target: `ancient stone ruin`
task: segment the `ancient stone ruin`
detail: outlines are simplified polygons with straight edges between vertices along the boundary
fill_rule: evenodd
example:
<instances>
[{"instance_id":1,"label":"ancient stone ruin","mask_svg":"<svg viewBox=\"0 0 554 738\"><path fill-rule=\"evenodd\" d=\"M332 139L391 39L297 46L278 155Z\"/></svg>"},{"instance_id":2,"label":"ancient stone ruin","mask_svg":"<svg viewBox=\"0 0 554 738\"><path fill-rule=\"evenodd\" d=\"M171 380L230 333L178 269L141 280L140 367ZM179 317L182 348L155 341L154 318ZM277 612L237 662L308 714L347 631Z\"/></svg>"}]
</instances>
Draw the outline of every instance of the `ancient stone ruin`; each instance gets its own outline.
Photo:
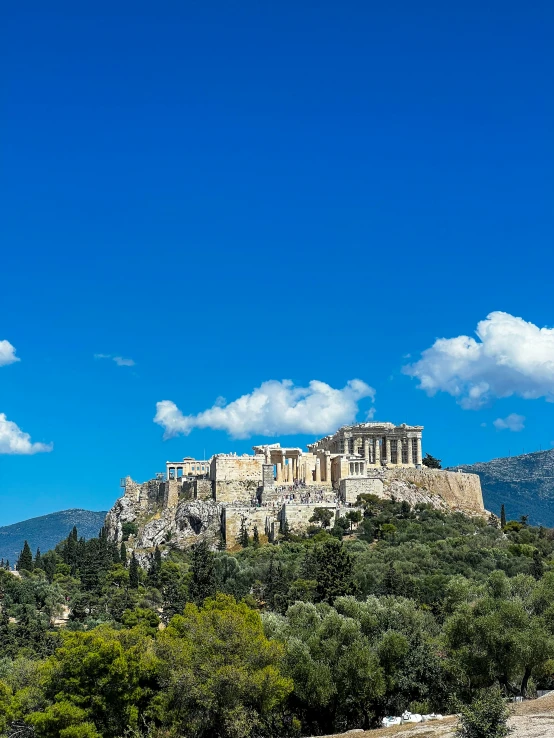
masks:
<instances>
[{"instance_id":1,"label":"ancient stone ruin","mask_svg":"<svg viewBox=\"0 0 554 738\"><path fill-rule=\"evenodd\" d=\"M412 505L424 502L437 508L458 510L471 514L485 514L478 475L430 469L422 465L422 426L395 425L391 423L367 422L344 427L308 446L308 450L282 446L278 443L254 446L253 454L217 453L208 460L197 460L187 456L181 461L167 461L165 472L140 485L128 477L122 480L124 493L107 515L106 524L109 535L120 542L130 528L137 531L129 536L128 545L140 558L147 558L155 546L165 544L185 548L203 539L216 546L223 541L227 547L234 547L242 525L251 536L255 525L260 535L271 541L277 541L286 529L295 534L306 531L315 508L327 508L332 514L330 524L358 506L358 495L367 494L407 501Z\"/></svg>"}]
</instances>

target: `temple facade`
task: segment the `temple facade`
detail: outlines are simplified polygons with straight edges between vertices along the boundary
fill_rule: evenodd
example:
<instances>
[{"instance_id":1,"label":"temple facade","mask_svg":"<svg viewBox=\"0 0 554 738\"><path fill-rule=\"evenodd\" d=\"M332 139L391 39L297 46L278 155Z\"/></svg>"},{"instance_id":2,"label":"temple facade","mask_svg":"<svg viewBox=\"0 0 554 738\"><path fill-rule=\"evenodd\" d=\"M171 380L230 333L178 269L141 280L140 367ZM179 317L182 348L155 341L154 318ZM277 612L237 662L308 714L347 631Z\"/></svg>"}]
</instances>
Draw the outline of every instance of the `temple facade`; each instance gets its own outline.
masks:
<instances>
[{"instance_id":1,"label":"temple facade","mask_svg":"<svg viewBox=\"0 0 554 738\"><path fill-rule=\"evenodd\" d=\"M278 443L253 446L253 454L216 454L209 460L200 461L187 457L181 462L166 461L166 480L192 480L202 478L213 482L215 499L227 497L224 490L235 496L238 483L249 483L245 489L250 496L252 485L269 493L272 487L302 484L308 486L340 488L341 479L372 476L375 469L404 467L420 469L422 464L422 426L395 425L391 423L368 422L342 427L334 433L308 445L307 452L299 447L282 446Z\"/></svg>"}]
</instances>

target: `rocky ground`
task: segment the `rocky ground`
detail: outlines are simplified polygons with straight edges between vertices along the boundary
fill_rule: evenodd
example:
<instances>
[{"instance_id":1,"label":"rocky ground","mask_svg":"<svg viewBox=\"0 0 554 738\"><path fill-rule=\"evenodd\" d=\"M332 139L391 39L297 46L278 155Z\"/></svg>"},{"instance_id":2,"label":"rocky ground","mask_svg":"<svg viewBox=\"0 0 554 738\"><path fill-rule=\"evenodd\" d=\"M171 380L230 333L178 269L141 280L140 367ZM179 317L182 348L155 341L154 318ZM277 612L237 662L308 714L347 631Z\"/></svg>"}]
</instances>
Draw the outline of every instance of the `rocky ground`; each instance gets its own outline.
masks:
<instances>
[{"instance_id":1,"label":"rocky ground","mask_svg":"<svg viewBox=\"0 0 554 738\"><path fill-rule=\"evenodd\" d=\"M554 738L554 694L550 694L542 698L530 701L514 706L512 715L509 722L512 732L509 738ZM450 716L441 721L416 724L369 731L351 731L328 738L454 738L457 722L456 716Z\"/></svg>"}]
</instances>

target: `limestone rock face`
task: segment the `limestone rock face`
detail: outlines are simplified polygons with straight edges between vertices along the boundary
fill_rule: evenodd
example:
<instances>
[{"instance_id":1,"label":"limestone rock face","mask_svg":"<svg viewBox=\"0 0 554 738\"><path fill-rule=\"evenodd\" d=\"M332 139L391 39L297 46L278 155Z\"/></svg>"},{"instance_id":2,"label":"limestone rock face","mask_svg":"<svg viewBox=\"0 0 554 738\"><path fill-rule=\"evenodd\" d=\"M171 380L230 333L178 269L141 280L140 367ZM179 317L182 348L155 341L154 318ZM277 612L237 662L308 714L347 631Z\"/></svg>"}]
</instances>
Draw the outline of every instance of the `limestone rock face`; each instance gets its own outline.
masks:
<instances>
[{"instance_id":1,"label":"limestone rock face","mask_svg":"<svg viewBox=\"0 0 554 738\"><path fill-rule=\"evenodd\" d=\"M142 485L135 483L128 478L125 487L125 494L118 499L106 517L105 525L109 539L121 543L124 537L123 529L124 523L134 523L138 532L127 537L126 544L128 551L133 551L143 566L149 560L156 545L162 546L166 544L181 549L189 548L198 541L205 540L213 547L217 545L221 532L223 506L213 500L187 499L177 500L175 505L167 505L167 493L165 482L161 481L156 485L151 481Z\"/></svg>"}]
</instances>

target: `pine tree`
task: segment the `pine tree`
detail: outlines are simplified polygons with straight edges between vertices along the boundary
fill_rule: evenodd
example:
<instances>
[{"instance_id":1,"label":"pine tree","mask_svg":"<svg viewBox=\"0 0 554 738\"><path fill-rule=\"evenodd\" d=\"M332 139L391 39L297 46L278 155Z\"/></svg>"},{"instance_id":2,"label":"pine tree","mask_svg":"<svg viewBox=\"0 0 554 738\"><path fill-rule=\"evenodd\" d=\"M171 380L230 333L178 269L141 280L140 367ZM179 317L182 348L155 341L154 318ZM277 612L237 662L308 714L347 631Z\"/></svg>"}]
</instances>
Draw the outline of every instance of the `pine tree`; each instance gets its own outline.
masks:
<instances>
[{"instance_id":1,"label":"pine tree","mask_svg":"<svg viewBox=\"0 0 554 738\"><path fill-rule=\"evenodd\" d=\"M214 596L216 592L215 558L205 541L201 541L192 549L192 560L191 564L192 574L192 578L189 587L189 593L191 598L197 605L201 605L206 598Z\"/></svg>"},{"instance_id":2,"label":"pine tree","mask_svg":"<svg viewBox=\"0 0 554 738\"><path fill-rule=\"evenodd\" d=\"M138 589L139 583L139 567L138 562L133 551L131 558L129 568L129 586L134 589Z\"/></svg>"},{"instance_id":3,"label":"pine tree","mask_svg":"<svg viewBox=\"0 0 554 738\"><path fill-rule=\"evenodd\" d=\"M127 568L127 554L126 549L125 542L121 542L120 555L120 560L123 566Z\"/></svg>"},{"instance_id":4,"label":"pine tree","mask_svg":"<svg viewBox=\"0 0 554 738\"><path fill-rule=\"evenodd\" d=\"M37 569L41 569L43 568L42 559L41 553L39 548L37 548L36 555L35 554L34 568Z\"/></svg>"},{"instance_id":5,"label":"pine tree","mask_svg":"<svg viewBox=\"0 0 554 738\"><path fill-rule=\"evenodd\" d=\"M30 572L33 571L33 558L31 550L27 541L25 539L24 546L19 557L17 564L17 570L20 571L25 570Z\"/></svg>"},{"instance_id":6,"label":"pine tree","mask_svg":"<svg viewBox=\"0 0 554 738\"><path fill-rule=\"evenodd\" d=\"M253 529L253 544L254 548L259 548L260 544L258 529L256 524Z\"/></svg>"},{"instance_id":7,"label":"pine tree","mask_svg":"<svg viewBox=\"0 0 554 738\"><path fill-rule=\"evenodd\" d=\"M502 503L501 508L500 523L501 529L504 529L506 525L506 520L505 505L503 504Z\"/></svg>"}]
</instances>

